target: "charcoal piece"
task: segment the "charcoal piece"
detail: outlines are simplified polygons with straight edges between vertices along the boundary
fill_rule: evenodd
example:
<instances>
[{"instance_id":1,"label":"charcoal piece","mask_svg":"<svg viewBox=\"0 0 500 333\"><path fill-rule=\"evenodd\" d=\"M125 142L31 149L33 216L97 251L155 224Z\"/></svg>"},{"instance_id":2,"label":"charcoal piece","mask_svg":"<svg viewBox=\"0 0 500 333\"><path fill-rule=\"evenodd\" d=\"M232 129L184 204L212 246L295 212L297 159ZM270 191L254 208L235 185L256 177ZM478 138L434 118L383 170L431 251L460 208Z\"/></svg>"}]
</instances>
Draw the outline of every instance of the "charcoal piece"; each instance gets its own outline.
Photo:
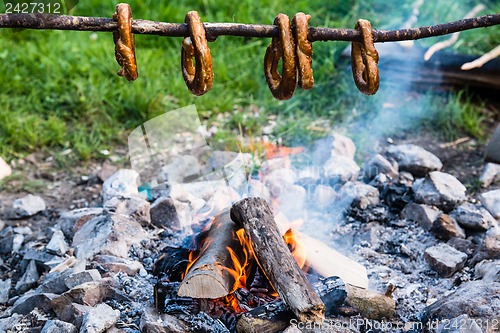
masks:
<instances>
[{"instance_id":1,"label":"charcoal piece","mask_svg":"<svg viewBox=\"0 0 500 333\"><path fill-rule=\"evenodd\" d=\"M181 247L175 247L167 246L163 251L162 255L158 258L154 265L153 274L160 277L167 277L169 281L181 281L183 272L184 274L187 267L189 254L189 250L185 248Z\"/></svg>"}]
</instances>

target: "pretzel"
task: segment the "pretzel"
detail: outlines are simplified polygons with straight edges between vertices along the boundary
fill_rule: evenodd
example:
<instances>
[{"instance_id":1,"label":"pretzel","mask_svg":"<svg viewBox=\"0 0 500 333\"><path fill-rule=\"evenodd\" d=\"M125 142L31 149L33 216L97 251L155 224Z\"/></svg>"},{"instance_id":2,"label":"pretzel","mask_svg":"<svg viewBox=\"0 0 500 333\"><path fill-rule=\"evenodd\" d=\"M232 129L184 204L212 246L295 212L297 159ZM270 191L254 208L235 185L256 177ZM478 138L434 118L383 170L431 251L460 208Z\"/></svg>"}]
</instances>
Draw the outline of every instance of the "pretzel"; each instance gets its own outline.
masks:
<instances>
[{"instance_id":1,"label":"pretzel","mask_svg":"<svg viewBox=\"0 0 500 333\"><path fill-rule=\"evenodd\" d=\"M130 81L136 80L138 76L136 59L135 54L135 46L134 37L132 33L132 13L129 5L124 3L116 4L116 11L113 15L113 20L117 21L118 31L113 31L113 37L115 45L115 57L118 63L122 67L117 74L124 77Z\"/></svg>"},{"instance_id":2,"label":"pretzel","mask_svg":"<svg viewBox=\"0 0 500 333\"><path fill-rule=\"evenodd\" d=\"M358 29L361 33L362 42L352 41L351 55L352 71L355 83L359 90L363 93L368 95L372 95L376 93L379 87L379 73L377 64L379 59L378 53L374 45L371 23L368 20L359 19L354 29Z\"/></svg>"},{"instance_id":3,"label":"pretzel","mask_svg":"<svg viewBox=\"0 0 500 333\"><path fill-rule=\"evenodd\" d=\"M285 100L289 99L293 96L297 83L297 73L295 55L295 44L292 35L288 16L280 13L274 20L274 24L279 26L279 37L273 37L271 42L266 51L264 59L264 70L267 83L274 97L280 100ZM282 75L278 73L279 58L283 58Z\"/></svg>"},{"instance_id":4,"label":"pretzel","mask_svg":"<svg viewBox=\"0 0 500 333\"><path fill-rule=\"evenodd\" d=\"M314 83L312 64L312 53L313 55L312 44L308 40L308 22L312 16L300 12L295 14L292 20L292 25L295 26L295 34L294 34L296 45L296 52L298 67L298 83L301 88L305 90L311 89Z\"/></svg>"},{"instance_id":5,"label":"pretzel","mask_svg":"<svg viewBox=\"0 0 500 333\"><path fill-rule=\"evenodd\" d=\"M197 11L191 11L186 14L185 21L188 25L190 37L184 38L182 45L181 58L182 74L188 88L191 93L199 96L204 94L211 89L213 81L212 62L205 31ZM195 59L195 65L193 65L193 56Z\"/></svg>"}]
</instances>

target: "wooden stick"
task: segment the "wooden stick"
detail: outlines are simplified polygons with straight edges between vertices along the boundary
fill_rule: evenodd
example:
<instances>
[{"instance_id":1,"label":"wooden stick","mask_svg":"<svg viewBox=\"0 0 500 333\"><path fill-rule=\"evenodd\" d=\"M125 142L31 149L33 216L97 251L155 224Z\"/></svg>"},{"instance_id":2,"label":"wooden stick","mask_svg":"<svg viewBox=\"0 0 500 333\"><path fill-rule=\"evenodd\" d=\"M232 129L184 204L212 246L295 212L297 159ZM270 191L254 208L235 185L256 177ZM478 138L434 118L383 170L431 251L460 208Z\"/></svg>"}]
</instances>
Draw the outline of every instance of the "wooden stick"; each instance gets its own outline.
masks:
<instances>
[{"instance_id":1,"label":"wooden stick","mask_svg":"<svg viewBox=\"0 0 500 333\"><path fill-rule=\"evenodd\" d=\"M461 70L470 70L476 68L482 67L483 65L496 58L500 56L500 45L497 46L497 47L480 57L476 59L473 61L465 63L461 66Z\"/></svg>"},{"instance_id":2,"label":"wooden stick","mask_svg":"<svg viewBox=\"0 0 500 333\"><path fill-rule=\"evenodd\" d=\"M263 333L261 332L271 333L278 332L283 330L290 325L290 320L295 318L293 313L287 307L283 300L279 299L258 307L241 314L238 318L236 325L236 331L239 333ZM313 284L313 287L323 301L327 310L326 313L335 311L336 308L342 304L347 296L346 287L343 281L337 277L326 278Z\"/></svg>"},{"instance_id":3,"label":"wooden stick","mask_svg":"<svg viewBox=\"0 0 500 333\"><path fill-rule=\"evenodd\" d=\"M362 265L352 260L318 240L311 237L298 231L293 230L292 232L295 236L297 240L306 250L306 260L305 265L315 270L315 272L324 277L339 276L345 283L362 288L368 288L368 278L366 268Z\"/></svg>"},{"instance_id":4,"label":"wooden stick","mask_svg":"<svg viewBox=\"0 0 500 333\"><path fill-rule=\"evenodd\" d=\"M246 198L234 204L231 210L231 218L243 226L251 241L254 254L260 266L279 295L290 308L300 321L309 322L323 322L325 314L325 306L317 294L309 283L290 252L274 220L270 207L263 198Z\"/></svg>"},{"instance_id":5,"label":"wooden stick","mask_svg":"<svg viewBox=\"0 0 500 333\"><path fill-rule=\"evenodd\" d=\"M230 270L234 270L234 266L230 251L237 253L244 253L241 245L235 236L235 233L240 227L230 219L229 209L215 217L215 218L204 242L198 259L192 265L183 280L179 288L178 295L182 297L202 298L213 299L223 297L234 291L236 279Z\"/></svg>"}]
</instances>

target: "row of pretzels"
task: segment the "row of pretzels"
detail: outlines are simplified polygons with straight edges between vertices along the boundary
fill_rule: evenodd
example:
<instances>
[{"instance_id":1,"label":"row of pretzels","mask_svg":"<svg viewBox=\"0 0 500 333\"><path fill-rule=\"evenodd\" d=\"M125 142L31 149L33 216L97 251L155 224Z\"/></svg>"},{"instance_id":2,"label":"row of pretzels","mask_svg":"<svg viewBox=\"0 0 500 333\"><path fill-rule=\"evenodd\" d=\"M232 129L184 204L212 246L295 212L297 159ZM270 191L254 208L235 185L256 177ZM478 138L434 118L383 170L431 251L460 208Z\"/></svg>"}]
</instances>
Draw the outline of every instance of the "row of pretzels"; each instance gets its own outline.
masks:
<instances>
[{"instance_id":1,"label":"row of pretzels","mask_svg":"<svg viewBox=\"0 0 500 333\"><path fill-rule=\"evenodd\" d=\"M292 97L298 84L304 90L311 89L314 83L312 64L312 43L307 40L309 16L303 13L296 13L293 18L291 24L288 15L280 14L275 18L274 23L279 29L279 35L272 38L271 44L267 48L264 59L264 69L266 81L274 97L280 100L286 100ZM185 21L189 30L189 37L185 37L182 44L181 59L182 75L190 92L199 96L204 94L211 89L213 82L212 60L204 27L197 12L192 10L186 14ZM362 93L370 95L375 94L379 86L378 54L374 46L371 24L368 20L359 19L355 27L361 34L361 42L353 41L351 50L352 70L355 84ZM138 77L135 50L134 37L132 33L132 16L130 6L126 4L117 4L113 19L117 21L118 29L113 34L115 45L115 57L121 68L118 74L131 81ZM279 63L282 59L282 69L279 73Z\"/></svg>"}]
</instances>

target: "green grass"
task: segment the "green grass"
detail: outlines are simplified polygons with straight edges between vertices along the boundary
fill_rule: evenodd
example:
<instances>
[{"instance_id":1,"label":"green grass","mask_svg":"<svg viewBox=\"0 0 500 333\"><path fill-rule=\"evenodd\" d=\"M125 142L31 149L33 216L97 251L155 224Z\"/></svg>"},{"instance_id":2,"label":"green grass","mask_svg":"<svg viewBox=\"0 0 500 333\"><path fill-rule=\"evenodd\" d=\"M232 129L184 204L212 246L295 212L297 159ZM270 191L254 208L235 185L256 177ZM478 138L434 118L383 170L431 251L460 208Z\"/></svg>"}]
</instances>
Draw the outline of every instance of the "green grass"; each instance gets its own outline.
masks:
<instances>
[{"instance_id":1,"label":"green grass","mask_svg":"<svg viewBox=\"0 0 500 333\"><path fill-rule=\"evenodd\" d=\"M131 84L115 74L119 68L114 58L114 48L111 34L67 31L16 31L1 29L0 34L0 134L0 154L7 159L20 157L34 151L44 150L55 151L71 148L79 161L99 157L99 151L126 144L127 133L145 121L168 111L194 103L205 120L218 123L220 130L213 139L218 142L234 142L238 133L257 136L268 115L277 115L278 123L273 134L289 143L313 139L323 133L308 129L311 122L332 125L350 121L359 122L361 118L370 114L374 104L380 107L391 93L382 91L374 97L364 96L356 91L349 72L339 62L340 54L347 44L343 42L314 43L314 63L315 87L310 91L298 91L290 101L280 102L272 98L263 76L262 59L269 40L222 36L210 45L215 76L212 90L202 97L195 97L188 92L180 72L180 39L141 35L136 36L136 47L139 75L139 79ZM271 24L276 13L283 12L291 16L300 10L313 15L311 26L353 27L358 17L370 19L377 28L396 28L406 19L414 0L391 2L368 0L339 1L260 1L242 0L236 4L218 0L213 1L180 1L176 2L130 1L134 18L171 22L182 22L187 11L198 10L204 22L235 22ZM476 2L448 0L425 4L418 25L434 24L461 18ZM456 128L477 136L477 124L480 119L476 108L462 107L463 96L459 95L444 111L443 119L449 116L453 118L451 132ZM499 28L492 28L462 33L463 40L455 47L458 52L473 53L486 51L500 42ZM97 0L81 1L71 12L75 15L111 17L115 6ZM500 12L500 5L493 1L485 2L489 12ZM455 115L455 108L468 110ZM418 42L427 45L438 39Z\"/></svg>"}]
</instances>

